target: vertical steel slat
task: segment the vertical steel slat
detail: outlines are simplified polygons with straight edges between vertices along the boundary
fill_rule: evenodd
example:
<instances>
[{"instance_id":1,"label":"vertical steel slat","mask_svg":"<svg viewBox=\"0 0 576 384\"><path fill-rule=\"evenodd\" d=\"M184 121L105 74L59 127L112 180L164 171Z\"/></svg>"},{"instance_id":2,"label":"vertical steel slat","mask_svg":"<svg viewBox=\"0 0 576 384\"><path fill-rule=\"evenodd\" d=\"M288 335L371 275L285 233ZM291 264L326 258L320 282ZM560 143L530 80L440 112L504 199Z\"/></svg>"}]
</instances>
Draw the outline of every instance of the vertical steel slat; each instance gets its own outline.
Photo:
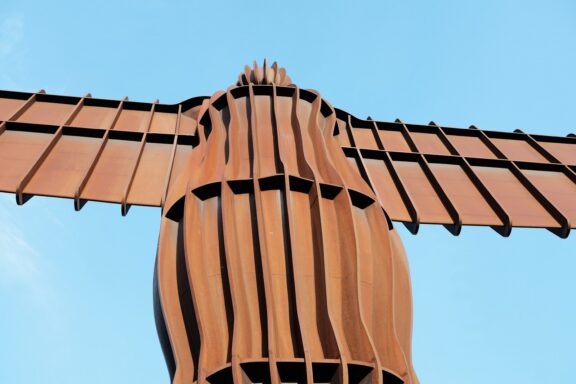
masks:
<instances>
[{"instance_id":1,"label":"vertical steel slat","mask_svg":"<svg viewBox=\"0 0 576 384\"><path fill-rule=\"evenodd\" d=\"M270 259L269 250L267 246L267 239L266 232L263 227L263 223L265 216L262 207L262 199L261 186L259 182L260 170L260 160L257 154L259 149L258 142L258 135L254 131L258 128L256 106L253 84L249 84L249 93L248 100L251 109L249 134L251 140L254 156L252 161L255 209L257 219L255 231L257 231L259 243L257 245L259 249L259 253L262 267L263 284L266 307L267 330L266 335L268 350L268 363L270 374L270 379L272 384L280 384L280 379L277 364L277 334L276 323L272 305L273 293L270 270Z\"/></svg>"},{"instance_id":2,"label":"vertical steel slat","mask_svg":"<svg viewBox=\"0 0 576 384\"><path fill-rule=\"evenodd\" d=\"M326 205L322 203L322 199L328 198L323 193L323 187L321 183L316 182L313 187L315 190L316 203L312 205L312 218L313 228L317 237L315 248L315 257L321 258L322 267L321 270L320 281L323 285L326 298L326 310L328 319L328 323L332 332L338 355L339 364L337 369L339 382L344 384L348 384L348 367L349 355L346 340L341 331L342 327L338 317L334 315L333 303L335 295L332 282L334 281L330 276L330 267L326 256L329 243L328 237L334 233L326 229L328 223L326 219L328 209ZM335 198L343 189L336 186L334 193L331 198ZM336 251L330 255L336 256Z\"/></svg>"},{"instance_id":3,"label":"vertical steel slat","mask_svg":"<svg viewBox=\"0 0 576 384\"><path fill-rule=\"evenodd\" d=\"M357 303L360 322L360 328L366 336L368 352L372 354L370 363L373 365L373 369L367 377L374 384L383 384L382 370L382 366L378 351L375 344L372 333L367 324L365 307L363 304L364 300L361 289L362 279L362 269L361 265L365 260L362 259L362 248L370 246L366 239L359 235L360 230L354 210L350 195L348 195L348 209L352 208L351 216L353 229L356 261L356 276L355 283L356 287ZM363 219L367 220L366 215ZM362 211L366 214L365 210Z\"/></svg>"},{"instance_id":4,"label":"vertical steel slat","mask_svg":"<svg viewBox=\"0 0 576 384\"><path fill-rule=\"evenodd\" d=\"M178 108L175 132L173 140L173 144L169 164L168 164L166 176L164 182L163 193L161 199L161 206L163 207L166 200L171 179L171 175L172 173L175 160L175 157L178 144L178 137L180 128L180 124L182 111L182 105L179 105Z\"/></svg>"},{"instance_id":5,"label":"vertical steel slat","mask_svg":"<svg viewBox=\"0 0 576 384\"><path fill-rule=\"evenodd\" d=\"M291 218L291 216L296 217L299 213L295 205L295 199L291 192L289 176L286 172L287 167L284 161L284 157L280 148L279 136L278 105L276 86L273 84L271 98L271 119L272 133L274 144L274 153L276 165L276 171L283 174L284 181L282 201L280 204L283 206L282 214L283 218L283 226L286 258L285 267L288 285L288 296L294 306L294 310L296 311L295 328L297 328L296 345L301 349L300 353L304 360L305 372L305 377L300 377L300 379L311 383L313 379L312 372L312 358L310 352L310 336L306 331L306 326L304 314L300 313L297 309L303 307L302 299L311 292L305 290L305 285L301 275L295 271L302 272L299 267L298 258L294 256L298 246L304 244L294 244L294 238L296 237L295 228L296 223ZM264 77L266 77L266 64L264 67ZM301 257L306 253L300 253ZM309 190L307 193L309 200Z\"/></svg>"},{"instance_id":6,"label":"vertical steel slat","mask_svg":"<svg viewBox=\"0 0 576 384\"><path fill-rule=\"evenodd\" d=\"M352 131L351 116L352 115L348 115L345 128L350 142L351 146L355 148L357 147L355 139Z\"/></svg>"},{"instance_id":7,"label":"vertical steel slat","mask_svg":"<svg viewBox=\"0 0 576 384\"><path fill-rule=\"evenodd\" d=\"M301 299L312 292L304 292L305 287L302 277L296 273L300 266L294 256L295 248L294 239L296 236L294 227L296 224L290 217L296 218L299 212L295 208L294 198L291 191L290 186L289 175L284 174L284 197L283 195L284 212L283 216L286 247L286 251L289 255L286 261L286 267L287 275L291 277L293 301L296 309L304 307ZM304 329L306 325L303 318L303 314L296 310L296 322L298 327L299 339L299 345L302 349L301 353L304 360L306 376L305 378L306 382L312 382L312 358L310 352L310 337ZM273 98L277 97L274 91ZM277 118L274 112L273 118Z\"/></svg>"},{"instance_id":8,"label":"vertical steel slat","mask_svg":"<svg viewBox=\"0 0 576 384\"><path fill-rule=\"evenodd\" d=\"M277 112L276 97L276 87L277 86L273 85L271 94L266 96L269 96L270 102L270 124L272 133L272 137L274 149L274 159L277 173L285 173L286 165L285 167L284 163L281 158L280 151L280 146L278 134ZM268 66L264 65L264 77L267 73L267 67Z\"/></svg>"}]
</instances>

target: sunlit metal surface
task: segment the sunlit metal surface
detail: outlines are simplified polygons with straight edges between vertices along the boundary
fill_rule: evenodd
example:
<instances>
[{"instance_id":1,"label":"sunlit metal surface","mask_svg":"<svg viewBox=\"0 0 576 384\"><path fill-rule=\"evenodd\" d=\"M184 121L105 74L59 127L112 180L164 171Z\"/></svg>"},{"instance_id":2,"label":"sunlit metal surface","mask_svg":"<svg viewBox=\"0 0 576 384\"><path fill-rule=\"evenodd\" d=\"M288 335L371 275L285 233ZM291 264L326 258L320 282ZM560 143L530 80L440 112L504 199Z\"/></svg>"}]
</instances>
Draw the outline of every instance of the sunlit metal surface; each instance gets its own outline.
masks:
<instances>
[{"instance_id":1,"label":"sunlit metal surface","mask_svg":"<svg viewBox=\"0 0 576 384\"><path fill-rule=\"evenodd\" d=\"M125 215L131 205L162 206L163 212L155 285L155 301L158 330L174 383L269 382L418 383L411 361L412 300L406 255L391 221L401 221L415 234L421 224L441 224L456 235L464 224L490 226L506 237L513 227L546 228L561 237L567 237L576 220L576 138L456 128L359 119L333 107L316 92L297 88L281 67L247 67L235 85L210 97L196 97L175 105L52 95L43 93L0 92L0 191L15 193L20 205L36 194L74 199L76 210L89 200L119 203Z\"/></svg>"}]
</instances>

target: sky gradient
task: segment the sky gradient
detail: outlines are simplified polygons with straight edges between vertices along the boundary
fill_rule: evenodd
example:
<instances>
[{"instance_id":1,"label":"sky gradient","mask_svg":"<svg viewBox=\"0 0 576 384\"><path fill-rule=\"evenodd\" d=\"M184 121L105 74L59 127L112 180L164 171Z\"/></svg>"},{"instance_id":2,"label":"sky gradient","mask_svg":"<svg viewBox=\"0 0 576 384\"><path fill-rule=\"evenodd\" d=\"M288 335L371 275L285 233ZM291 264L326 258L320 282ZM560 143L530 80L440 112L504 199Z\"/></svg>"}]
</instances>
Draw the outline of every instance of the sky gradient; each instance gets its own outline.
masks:
<instances>
[{"instance_id":1,"label":"sky gradient","mask_svg":"<svg viewBox=\"0 0 576 384\"><path fill-rule=\"evenodd\" d=\"M520 128L527 132L563 136L576 130L576 4L572 1L434 1L281 2L273 1L227 2L98 1L89 3L4 0L0 4L0 89L79 95L118 99L127 95L131 100L173 103L198 95L209 95L234 83L244 65L266 57L280 62L297 85L318 90L333 105L359 117L427 124L431 119L441 125L509 131ZM160 215L159 209L133 207L125 218L117 205L89 203L79 212L74 212L72 201L35 197L19 208L13 196L0 193L0 383L33 384L169 383L154 325L152 305L152 279ZM576 234L564 241L545 230L514 230L507 239L488 228L465 228L457 238L439 226L423 226L416 237L398 224L410 261L414 294L414 364L422 384L548 383L573 384L576 364Z\"/></svg>"}]
</instances>

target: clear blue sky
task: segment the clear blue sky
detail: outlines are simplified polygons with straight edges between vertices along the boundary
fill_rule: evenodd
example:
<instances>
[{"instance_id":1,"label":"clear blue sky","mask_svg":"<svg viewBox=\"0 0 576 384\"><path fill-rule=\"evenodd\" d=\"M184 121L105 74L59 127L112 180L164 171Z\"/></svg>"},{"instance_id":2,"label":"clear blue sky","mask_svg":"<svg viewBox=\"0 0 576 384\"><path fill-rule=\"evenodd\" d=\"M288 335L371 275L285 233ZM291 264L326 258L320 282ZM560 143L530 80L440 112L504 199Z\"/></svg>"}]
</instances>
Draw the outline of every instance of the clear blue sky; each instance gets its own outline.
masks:
<instances>
[{"instance_id":1,"label":"clear blue sky","mask_svg":"<svg viewBox=\"0 0 576 384\"><path fill-rule=\"evenodd\" d=\"M318 89L331 103L360 117L426 123L432 120L445 125L511 131L515 129L562 136L576 131L576 3L572 1L435 1L311 2L297 1L204 2L120 1L67 2L3 0L0 4L0 89L34 91L43 88L52 93L118 98L128 95L132 100L174 102L198 95L208 95L233 83L245 64L267 57L280 62L300 87ZM90 203L78 214L70 201L35 197L23 207L16 207L13 196L0 194L0 384L56 384L169 383L155 330L152 307L152 277L160 213L157 209L134 208L122 219L119 206ZM425 227L414 237L398 224L409 255L413 278L415 314L414 335L414 362L423 384L502 383L574 383L576 360L576 235L564 241L544 230L516 230L506 239L487 228L465 228L460 237L454 237L441 227Z\"/></svg>"}]
</instances>

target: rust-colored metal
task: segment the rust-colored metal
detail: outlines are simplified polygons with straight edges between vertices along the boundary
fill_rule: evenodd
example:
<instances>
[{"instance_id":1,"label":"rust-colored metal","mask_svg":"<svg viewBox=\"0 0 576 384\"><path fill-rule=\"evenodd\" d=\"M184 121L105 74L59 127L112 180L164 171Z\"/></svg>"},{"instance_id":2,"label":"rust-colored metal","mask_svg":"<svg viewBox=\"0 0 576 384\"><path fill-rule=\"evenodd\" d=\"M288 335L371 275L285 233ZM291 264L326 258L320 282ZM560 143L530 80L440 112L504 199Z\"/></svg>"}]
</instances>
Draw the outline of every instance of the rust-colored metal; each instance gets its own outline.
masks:
<instances>
[{"instance_id":1,"label":"rust-colored metal","mask_svg":"<svg viewBox=\"0 0 576 384\"><path fill-rule=\"evenodd\" d=\"M16 193L20 205L35 194L72 198L78 210L89 200L120 203L124 215L131 205L161 206L163 211L155 278L155 304L158 330L173 383L239 383L262 382L417 383L411 356L412 305L407 258L391 221L401 221L415 234L421 224L442 224L456 236L464 225L489 225L506 237L514 226L546 228L565 238L576 223L576 138L509 133L413 124L362 120L333 107L316 92L295 86L282 67L247 67L235 85L210 97L197 97L175 105L96 99L2 91L0 97L0 191Z\"/></svg>"}]
</instances>

